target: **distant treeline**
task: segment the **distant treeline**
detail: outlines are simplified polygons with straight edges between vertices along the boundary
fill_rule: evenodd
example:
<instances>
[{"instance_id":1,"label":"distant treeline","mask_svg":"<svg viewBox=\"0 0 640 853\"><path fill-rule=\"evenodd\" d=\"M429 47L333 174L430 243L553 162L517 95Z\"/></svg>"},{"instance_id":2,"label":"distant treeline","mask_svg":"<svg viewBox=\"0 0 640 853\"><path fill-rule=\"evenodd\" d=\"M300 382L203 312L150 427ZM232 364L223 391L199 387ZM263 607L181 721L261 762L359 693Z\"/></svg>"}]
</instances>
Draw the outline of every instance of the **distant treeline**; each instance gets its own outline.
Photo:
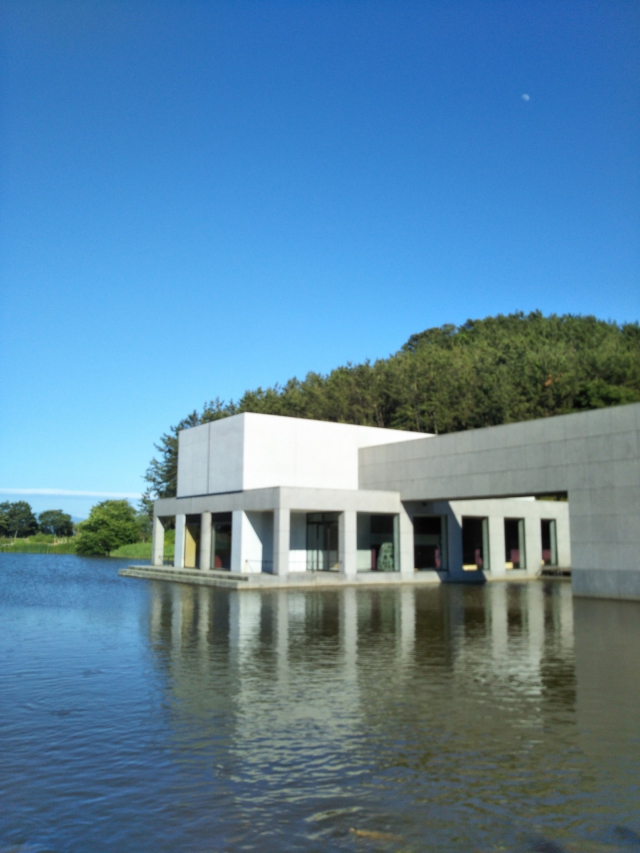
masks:
<instances>
[{"instance_id":1,"label":"distant treeline","mask_svg":"<svg viewBox=\"0 0 640 853\"><path fill-rule=\"evenodd\" d=\"M194 411L164 434L156 446L159 456L152 460L145 476L148 486L147 503L153 498L175 496L177 476L177 431L242 412L251 412L437 433L446 433L632 402L640 400L640 327L637 323L622 325L588 316L547 316L535 311L469 321L462 326L444 325L413 335L399 351L386 359L339 367L327 374L309 373L303 381L293 377L282 386L247 391L238 402L225 402L217 398L204 406L201 412Z\"/></svg>"},{"instance_id":2,"label":"distant treeline","mask_svg":"<svg viewBox=\"0 0 640 853\"><path fill-rule=\"evenodd\" d=\"M104 500L93 506L87 519L74 526L71 516L60 510L46 510L36 517L28 501L0 502L0 551L18 553L51 553L74 554L85 556L119 556L146 559L151 557L150 518L144 506L138 511L126 500ZM173 541L170 534L165 543L165 551L172 553Z\"/></svg>"},{"instance_id":3,"label":"distant treeline","mask_svg":"<svg viewBox=\"0 0 640 853\"><path fill-rule=\"evenodd\" d=\"M26 501L0 502L0 537L24 538L39 534L61 537L69 537L74 535L75 529L71 516L59 509L43 511L36 517L30 504Z\"/></svg>"}]
</instances>

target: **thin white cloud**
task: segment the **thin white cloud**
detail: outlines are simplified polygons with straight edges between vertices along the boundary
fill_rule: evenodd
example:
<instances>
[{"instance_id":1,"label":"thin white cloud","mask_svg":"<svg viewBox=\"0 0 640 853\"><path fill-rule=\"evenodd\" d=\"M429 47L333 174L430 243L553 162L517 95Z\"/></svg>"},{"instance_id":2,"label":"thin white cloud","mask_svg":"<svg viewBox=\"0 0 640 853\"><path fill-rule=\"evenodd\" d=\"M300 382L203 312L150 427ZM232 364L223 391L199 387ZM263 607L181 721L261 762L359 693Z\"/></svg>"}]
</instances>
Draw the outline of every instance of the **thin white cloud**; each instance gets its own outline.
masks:
<instances>
[{"instance_id":1,"label":"thin white cloud","mask_svg":"<svg viewBox=\"0 0 640 853\"><path fill-rule=\"evenodd\" d=\"M23 495L44 495L74 497L94 497L139 499L142 495L139 493L114 493L108 492L84 491L40 488L25 489L24 488L0 488L0 494Z\"/></svg>"}]
</instances>

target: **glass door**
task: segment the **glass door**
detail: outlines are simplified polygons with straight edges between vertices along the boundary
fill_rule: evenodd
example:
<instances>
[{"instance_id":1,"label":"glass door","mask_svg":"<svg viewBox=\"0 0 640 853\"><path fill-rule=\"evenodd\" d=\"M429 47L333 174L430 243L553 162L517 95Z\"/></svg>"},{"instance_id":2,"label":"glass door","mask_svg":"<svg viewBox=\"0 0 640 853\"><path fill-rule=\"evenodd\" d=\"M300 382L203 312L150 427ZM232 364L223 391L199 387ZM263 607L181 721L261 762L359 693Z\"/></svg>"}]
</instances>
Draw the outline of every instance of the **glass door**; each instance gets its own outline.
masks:
<instances>
[{"instance_id":1,"label":"glass door","mask_svg":"<svg viewBox=\"0 0 640 853\"><path fill-rule=\"evenodd\" d=\"M308 513L307 518L307 571L339 571L338 538L338 513Z\"/></svg>"}]
</instances>

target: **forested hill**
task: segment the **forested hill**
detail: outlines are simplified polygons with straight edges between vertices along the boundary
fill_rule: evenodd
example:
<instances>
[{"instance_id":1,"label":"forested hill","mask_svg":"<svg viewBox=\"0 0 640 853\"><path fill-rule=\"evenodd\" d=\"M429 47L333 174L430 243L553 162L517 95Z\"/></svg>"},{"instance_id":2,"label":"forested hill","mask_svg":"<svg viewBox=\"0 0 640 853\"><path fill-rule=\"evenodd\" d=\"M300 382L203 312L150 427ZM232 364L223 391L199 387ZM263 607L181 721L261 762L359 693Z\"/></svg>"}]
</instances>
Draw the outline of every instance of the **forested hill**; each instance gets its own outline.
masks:
<instances>
[{"instance_id":1,"label":"forested hill","mask_svg":"<svg viewBox=\"0 0 640 853\"><path fill-rule=\"evenodd\" d=\"M439 433L464 430L631 402L640 400L640 326L636 323L622 326L587 316L548 316L537 312L526 315L521 313L469 321L461 326L445 325L413 335L400 350L386 359L339 367L327 375L309 373L304 380L292 378L282 386L247 391L239 401L227 403L216 399L188 416L159 439L158 454L146 473L150 496L167 497L176 494L177 433L181 429L242 412L253 412Z\"/></svg>"}]
</instances>

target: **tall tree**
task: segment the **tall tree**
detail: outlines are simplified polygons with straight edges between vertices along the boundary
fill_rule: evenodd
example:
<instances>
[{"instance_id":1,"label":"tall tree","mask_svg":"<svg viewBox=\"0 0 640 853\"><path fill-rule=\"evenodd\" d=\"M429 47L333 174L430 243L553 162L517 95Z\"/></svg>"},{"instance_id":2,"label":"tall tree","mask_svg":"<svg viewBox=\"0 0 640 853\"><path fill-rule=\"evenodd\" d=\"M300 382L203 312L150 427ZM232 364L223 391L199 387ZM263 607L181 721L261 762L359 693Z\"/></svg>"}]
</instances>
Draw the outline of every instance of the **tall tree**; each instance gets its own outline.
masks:
<instances>
[{"instance_id":1,"label":"tall tree","mask_svg":"<svg viewBox=\"0 0 640 853\"><path fill-rule=\"evenodd\" d=\"M60 509L44 511L38 515L38 520L40 532L57 536L72 536L74 532L74 526L71 516Z\"/></svg>"},{"instance_id":2,"label":"tall tree","mask_svg":"<svg viewBox=\"0 0 640 853\"><path fill-rule=\"evenodd\" d=\"M38 528L38 521L32 510L30 504L24 501L17 501L15 502L6 502L0 503L0 530L3 536L11 536L15 538L23 538L31 535L37 532Z\"/></svg>"}]
</instances>

